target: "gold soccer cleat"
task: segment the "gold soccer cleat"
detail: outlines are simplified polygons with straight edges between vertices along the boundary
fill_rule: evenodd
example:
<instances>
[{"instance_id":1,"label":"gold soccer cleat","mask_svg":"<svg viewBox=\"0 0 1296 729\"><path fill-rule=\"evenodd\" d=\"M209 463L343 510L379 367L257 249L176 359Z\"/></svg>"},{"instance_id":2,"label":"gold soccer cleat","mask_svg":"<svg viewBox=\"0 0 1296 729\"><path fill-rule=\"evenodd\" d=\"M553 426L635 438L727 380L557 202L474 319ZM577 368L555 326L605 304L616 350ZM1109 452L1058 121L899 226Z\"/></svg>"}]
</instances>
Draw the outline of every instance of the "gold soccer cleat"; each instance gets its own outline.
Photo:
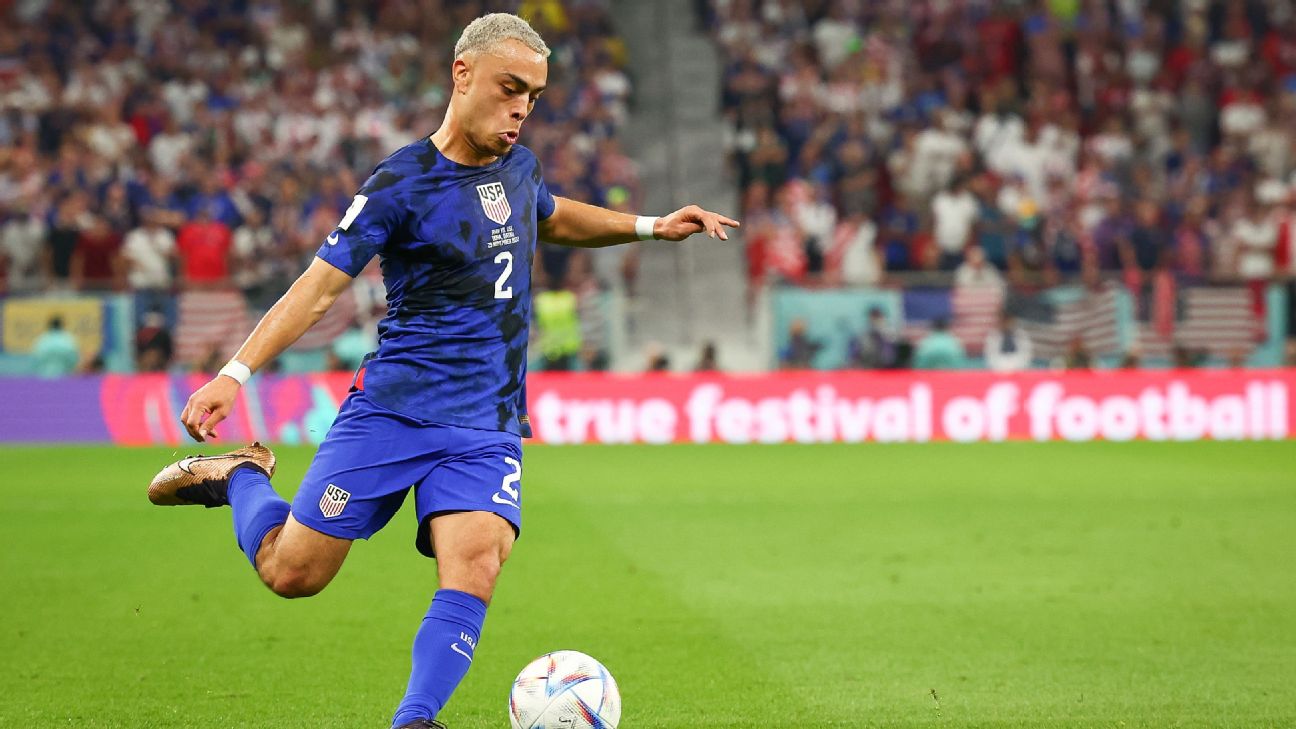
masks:
<instances>
[{"instance_id":1,"label":"gold soccer cleat","mask_svg":"<svg viewBox=\"0 0 1296 729\"><path fill-rule=\"evenodd\" d=\"M207 456L188 456L167 466L154 477L148 488L148 498L154 505L202 505L209 508L228 505L227 492L229 477L236 468L247 465L257 468L268 476L273 476L277 459L271 450L255 441L252 445L223 454Z\"/></svg>"}]
</instances>

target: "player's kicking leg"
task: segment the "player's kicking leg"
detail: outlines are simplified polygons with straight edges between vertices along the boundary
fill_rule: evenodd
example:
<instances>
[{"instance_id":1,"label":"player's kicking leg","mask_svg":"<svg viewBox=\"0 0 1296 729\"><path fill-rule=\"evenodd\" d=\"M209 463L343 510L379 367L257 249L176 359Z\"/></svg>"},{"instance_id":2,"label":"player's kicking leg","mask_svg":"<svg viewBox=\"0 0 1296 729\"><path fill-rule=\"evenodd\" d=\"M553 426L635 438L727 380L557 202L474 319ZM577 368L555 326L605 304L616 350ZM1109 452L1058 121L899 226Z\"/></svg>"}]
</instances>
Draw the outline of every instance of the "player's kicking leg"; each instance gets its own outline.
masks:
<instances>
[{"instance_id":1,"label":"player's kicking leg","mask_svg":"<svg viewBox=\"0 0 1296 729\"><path fill-rule=\"evenodd\" d=\"M322 590L338 572L350 548L351 540L328 535L303 525L291 516L289 506L269 485L277 460L269 449L257 443L225 454L187 457L166 467L155 477L148 490L149 500L158 505L201 505L211 508L230 505L234 513L234 525L238 543L266 585L278 595L289 598L311 596Z\"/></svg>"}]
</instances>

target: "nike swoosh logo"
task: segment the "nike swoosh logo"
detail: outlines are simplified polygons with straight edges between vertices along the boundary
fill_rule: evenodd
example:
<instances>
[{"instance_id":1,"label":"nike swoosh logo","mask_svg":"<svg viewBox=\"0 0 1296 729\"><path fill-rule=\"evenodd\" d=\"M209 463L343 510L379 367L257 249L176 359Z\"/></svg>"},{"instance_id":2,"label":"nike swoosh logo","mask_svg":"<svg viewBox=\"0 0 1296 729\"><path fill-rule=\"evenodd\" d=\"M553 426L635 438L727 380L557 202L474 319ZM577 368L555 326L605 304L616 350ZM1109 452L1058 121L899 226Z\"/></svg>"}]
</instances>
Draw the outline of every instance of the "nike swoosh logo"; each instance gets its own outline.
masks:
<instances>
[{"instance_id":1,"label":"nike swoosh logo","mask_svg":"<svg viewBox=\"0 0 1296 729\"><path fill-rule=\"evenodd\" d=\"M511 506L520 510L519 504L507 499L501 497L497 492L492 495L492 501L498 504Z\"/></svg>"},{"instance_id":2,"label":"nike swoosh logo","mask_svg":"<svg viewBox=\"0 0 1296 729\"><path fill-rule=\"evenodd\" d=\"M466 658L471 662L473 660L472 656L467 653L460 648L457 641L450 646L452 650L453 650Z\"/></svg>"},{"instance_id":3,"label":"nike swoosh logo","mask_svg":"<svg viewBox=\"0 0 1296 729\"><path fill-rule=\"evenodd\" d=\"M176 465L184 472L194 475L190 467L193 463L200 461L226 459L236 457L227 455L219 455L206 457L198 456L193 456L187 457L179 461Z\"/></svg>"},{"instance_id":4,"label":"nike swoosh logo","mask_svg":"<svg viewBox=\"0 0 1296 729\"><path fill-rule=\"evenodd\" d=\"M336 230L328 236L326 240L327 244L331 246L337 244L339 236L338 232Z\"/></svg>"}]
</instances>

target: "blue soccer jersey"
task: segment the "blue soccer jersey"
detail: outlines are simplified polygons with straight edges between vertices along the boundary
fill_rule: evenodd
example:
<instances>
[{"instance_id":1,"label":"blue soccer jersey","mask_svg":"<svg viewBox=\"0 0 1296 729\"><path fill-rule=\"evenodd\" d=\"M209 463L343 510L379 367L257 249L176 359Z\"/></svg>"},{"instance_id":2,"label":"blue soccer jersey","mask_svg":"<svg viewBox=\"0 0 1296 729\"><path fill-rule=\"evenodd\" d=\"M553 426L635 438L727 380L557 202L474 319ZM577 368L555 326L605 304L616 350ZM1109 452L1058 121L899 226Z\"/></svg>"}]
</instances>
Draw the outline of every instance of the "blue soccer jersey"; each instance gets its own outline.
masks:
<instances>
[{"instance_id":1,"label":"blue soccer jersey","mask_svg":"<svg viewBox=\"0 0 1296 729\"><path fill-rule=\"evenodd\" d=\"M531 264L536 245L538 221L551 216L556 206L542 179L540 164L532 152L519 144L489 166L466 166L447 159L426 137L399 150L382 162L359 191L341 222L317 252L318 257L354 277L378 254L387 291L388 313L379 324L379 347L366 366L363 389L376 404L422 421L531 436L525 401L527 346L531 307Z\"/></svg>"}]
</instances>

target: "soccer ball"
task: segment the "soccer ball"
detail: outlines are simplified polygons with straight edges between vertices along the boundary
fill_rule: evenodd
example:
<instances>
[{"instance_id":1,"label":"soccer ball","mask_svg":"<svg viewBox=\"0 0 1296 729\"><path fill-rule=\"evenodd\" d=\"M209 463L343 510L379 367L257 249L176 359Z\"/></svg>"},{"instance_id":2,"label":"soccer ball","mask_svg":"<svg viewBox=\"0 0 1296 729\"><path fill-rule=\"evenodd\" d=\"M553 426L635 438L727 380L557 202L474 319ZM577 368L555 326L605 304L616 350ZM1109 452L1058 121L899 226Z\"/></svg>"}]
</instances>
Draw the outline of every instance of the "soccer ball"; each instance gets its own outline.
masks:
<instances>
[{"instance_id":1,"label":"soccer ball","mask_svg":"<svg viewBox=\"0 0 1296 729\"><path fill-rule=\"evenodd\" d=\"M621 701L617 684L605 667L592 657L576 651L564 650L543 655L528 664L515 679L510 694L509 709L512 729L616 729L621 715Z\"/></svg>"}]
</instances>

